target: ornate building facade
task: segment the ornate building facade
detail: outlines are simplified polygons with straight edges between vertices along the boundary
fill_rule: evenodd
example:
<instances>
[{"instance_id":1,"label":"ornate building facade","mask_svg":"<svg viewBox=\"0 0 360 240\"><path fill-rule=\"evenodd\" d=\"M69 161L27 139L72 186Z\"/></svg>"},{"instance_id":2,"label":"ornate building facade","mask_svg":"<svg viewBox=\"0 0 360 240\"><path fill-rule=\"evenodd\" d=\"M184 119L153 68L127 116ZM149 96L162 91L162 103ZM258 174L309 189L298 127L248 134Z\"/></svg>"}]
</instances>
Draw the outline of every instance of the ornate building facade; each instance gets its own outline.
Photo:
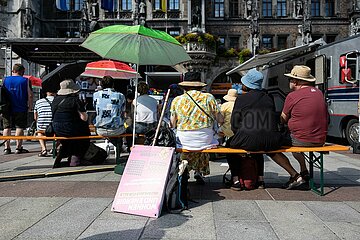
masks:
<instances>
[{"instance_id":1,"label":"ornate building facade","mask_svg":"<svg viewBox=\"0 0 360 240\"><path fill-rule=\"evenodd\" d=\"M144 24L149 27L165 31L174 36L195 32L209 33L219 37L221 47L228 49L249 49L255 54L265 49L274 50L284 49L304 44L322 38L329 43L360 32L360 1L354 0L193 0L6 0L0 0L0 38L84 38L92 31L113 24L123 24L127 25ZM207 82L220 81L229 81L224 73L240 63L237 58L230 58L216 57L216 51L204 49L194 44L185 46L196 63L186 66L193 69L199 66L204 73ZM3 60L9 58L5 54L6 50L3 45L0 56ZM1 60L0 67L4 75L5 63Z\"/></svg>"}]
</instances>

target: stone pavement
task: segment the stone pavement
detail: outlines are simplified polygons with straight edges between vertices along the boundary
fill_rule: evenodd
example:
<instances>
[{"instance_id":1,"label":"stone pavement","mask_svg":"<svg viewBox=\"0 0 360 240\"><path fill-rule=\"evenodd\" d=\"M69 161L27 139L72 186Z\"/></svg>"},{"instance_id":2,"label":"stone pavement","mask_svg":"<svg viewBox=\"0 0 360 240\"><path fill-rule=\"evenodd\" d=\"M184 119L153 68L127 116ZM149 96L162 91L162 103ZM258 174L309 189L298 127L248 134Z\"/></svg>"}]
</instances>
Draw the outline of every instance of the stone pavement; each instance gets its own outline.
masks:
<instances>
[{"instance_id":1,"label":"stone pavement","mask_svg":"<svg viewBox=\"0 0 360 240\"><path fill-rule=\"evenodd\" d=\"M192 177L190 181L190 195L196 202L190 204L190 210L179 214L164 214L157 219L111 212L110 208L121 176L109 171L72 175L0 182L0 239L302 239L360 239L360 155L332 153L325 156L325 171L326 195L321 197L309 191L281 189L281 185L288 180L287 173L270 160L265 161L265 180L268 187L264 190L245 191L237 192L225 188L222 184L222 175L227 169L222 158L211 162L211 175L206 178L206 184L202 186L196 185ZM0 156L0 177L25 174L44 173L59 171L51 169L53 159L36 157L39 150L38 143L26 142L25 146L32 151L28 154ZM112 157L107 163L111 166L115 163ZM296 163L292 158L292 163L297 167ZM80 169L87 167L71 168Z\"/></svg>"}]
</instances>

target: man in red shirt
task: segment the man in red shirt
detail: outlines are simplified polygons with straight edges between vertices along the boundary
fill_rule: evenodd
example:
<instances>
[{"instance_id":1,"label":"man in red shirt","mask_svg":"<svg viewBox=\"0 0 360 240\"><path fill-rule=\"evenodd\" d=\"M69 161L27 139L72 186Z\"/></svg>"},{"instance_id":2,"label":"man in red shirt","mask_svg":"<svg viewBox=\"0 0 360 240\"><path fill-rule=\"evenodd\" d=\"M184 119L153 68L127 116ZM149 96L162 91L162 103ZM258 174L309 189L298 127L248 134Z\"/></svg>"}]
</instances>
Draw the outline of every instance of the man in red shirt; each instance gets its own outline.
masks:
<instances>
[{"instance_id":1,"label":"man in red shirt","mask_svg":"<svg viewBox=\"0 0 360 240\"><path fill-rule=\"evenodd\" d=\"M281 115L281 119L282 123L287 123L290 133L286 140L286 145L306 147L315 147L324 145L327 133L328 123L328 113L326 104L322 92L314 86L316 79L310 74L311 70L309 67L301 65L302 66L293 66L291 73L284 75L290 78L289 79L290 88L294 92L289 93L285 100L284 106ZM306 166L304 154L300 153L293 153L293 156L296 158L300 165L300 175L304 181L304 182L309 179L309 174ZM290 185L286 188L291 189Z\"/></svg>"}]
</instances>

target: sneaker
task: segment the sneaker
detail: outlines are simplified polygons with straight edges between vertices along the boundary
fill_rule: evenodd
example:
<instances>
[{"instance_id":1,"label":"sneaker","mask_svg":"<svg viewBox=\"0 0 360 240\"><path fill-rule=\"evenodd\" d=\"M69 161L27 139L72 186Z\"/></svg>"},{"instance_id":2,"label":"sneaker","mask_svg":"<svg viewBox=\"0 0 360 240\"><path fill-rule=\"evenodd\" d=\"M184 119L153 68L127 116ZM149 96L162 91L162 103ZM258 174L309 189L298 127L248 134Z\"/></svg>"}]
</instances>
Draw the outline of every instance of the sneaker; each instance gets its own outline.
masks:
<instances>
[{"instance_id":1,"label":"sneaker","mask_svg":"<svg viewBox=\"0 0 360 240\"><path fill-rule=\"evenodd\" d=\"M29 153L30 152L22 147L21 148L17 148L15 152L15 154Z\"/></svg>"},{"instance_id":2,"label":"sneaker","mask_svg":"<svg viewBox=\"0 0 360 240\"><path fill-rule=\"evenodd\" d=\"M310 178L310 176L308 170L307 170L300 172L301 177L307 182L309 182Z\"/></svg>"},{"instance_id":3,"label":"sneaker","mask_svg":"<svg viewBox=\"0 0 360 240\"><path fill-rule=\"evenodd\" d=\"M8 149L4 149L4 155L7 155L12 153L10 148L6 148Z\"/></svg>"},{"instance_id":4,"label":"sneaker","mask_svg":"<svg viewBox=\"0 0 360 240\"><path fill-rule=\"evenodd\" d=\"M290 178L289 183L286 189L289 190L293 189L305 183L306 181L302 178L300 174L297 173L295 176Z\"/></svg>"},{"instance_id":5,"label":"sneaker","mask_svg":"<svg viewBox=\"0 0 360 240\"><path fill-rule=\"evenodd\" d=\"M241 185L239 181L238 181L234 182L234 183L230 188L235 191L241 191L242 190Z\"/></svg>"},{"instance_id":6,"label":"sneaker","mask_svg":"<svg viewBox=\"0 0 360 240\"><path fill-rule=\"evenodd\" d=\"M205 181L203 177L200 173L196 172L194 175L194 177L196 181L196 183L200 184L201 185L205 184Z\"/></svg>"},{"instance_id":7,"label":"sneaker","mask_svg":"<svg viewBox=\"0 0 360 240\"><path fill-rule=\"evenodd\" d=\"M265 189L265 185L264 181L258 181L257 184L257 188L260 189Z\"/></svg>"}]
</instances>

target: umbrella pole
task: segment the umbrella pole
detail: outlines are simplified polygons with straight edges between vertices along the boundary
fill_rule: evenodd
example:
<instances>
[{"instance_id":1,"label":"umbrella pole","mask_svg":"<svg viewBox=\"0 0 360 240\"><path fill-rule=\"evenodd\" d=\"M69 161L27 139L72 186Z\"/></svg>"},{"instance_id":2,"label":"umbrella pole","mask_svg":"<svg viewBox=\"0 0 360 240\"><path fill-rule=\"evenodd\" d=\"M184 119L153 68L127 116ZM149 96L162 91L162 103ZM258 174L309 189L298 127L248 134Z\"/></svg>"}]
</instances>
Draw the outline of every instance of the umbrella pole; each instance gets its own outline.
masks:
<instances>
[{"instance_id":1,"label":"umbrella pole","mask_svg":"<svg viewBox=\"0 0 360 240\"><path fill-rule=\"evenodd\" d=\"M158 135L160 128L165 112L166 107L168 102L169 95L171 90L169 89L168 89L165 99L164 103L162 107L162 111L159 119L157 127L153 141L152 146L155 146Z\"/></svg>"},{"instance_id":2,"label":"umbrella pole","mask_svg":"<svg viewBox=\"0 0 360 240\"><path fill-rule=\"evenodd\" d=\"M132 145L133 147L135 144L135 137L136 131L135 131L137 108L137 99L138 91L137 87L138 83L138 76L139 64L136 64L136 72L137 72L135 80L135 98L134 111L133 128Z\"/></svg>"}]
</instances>

